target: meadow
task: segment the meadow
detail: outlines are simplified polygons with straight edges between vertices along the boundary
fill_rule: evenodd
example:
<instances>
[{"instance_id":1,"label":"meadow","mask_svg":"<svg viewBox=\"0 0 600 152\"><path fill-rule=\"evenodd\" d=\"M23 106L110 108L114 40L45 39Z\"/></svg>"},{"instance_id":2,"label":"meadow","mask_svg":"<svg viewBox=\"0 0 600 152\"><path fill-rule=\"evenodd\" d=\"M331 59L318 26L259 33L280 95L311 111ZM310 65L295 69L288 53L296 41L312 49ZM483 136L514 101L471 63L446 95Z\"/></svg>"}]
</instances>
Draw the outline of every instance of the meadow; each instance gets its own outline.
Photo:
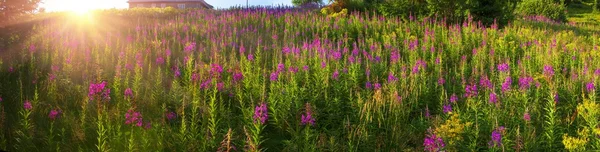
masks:
<instances>
[{"instance_id":1,"label":"meadow","mask_svg":"<svg viewBox=\"0 0 600 152\"><path fill-rule=\"evenodd\" d=\"M62 15L37 23L28 36L20 38L22 42L0 49L0 149L11 151L536 151L580 151L600 149L600 100L597 96L600 83L600 34L598 25L557 23L542 17L526 17L499 28L496 24L487 26L470 19L458 24L447 23L443 18L392 18L366 13L354 13L332 17L308 10L280 7L257 7L248 9L171 11L161 10L113 10L84 15Z\"/></svg>"}]
</instances>

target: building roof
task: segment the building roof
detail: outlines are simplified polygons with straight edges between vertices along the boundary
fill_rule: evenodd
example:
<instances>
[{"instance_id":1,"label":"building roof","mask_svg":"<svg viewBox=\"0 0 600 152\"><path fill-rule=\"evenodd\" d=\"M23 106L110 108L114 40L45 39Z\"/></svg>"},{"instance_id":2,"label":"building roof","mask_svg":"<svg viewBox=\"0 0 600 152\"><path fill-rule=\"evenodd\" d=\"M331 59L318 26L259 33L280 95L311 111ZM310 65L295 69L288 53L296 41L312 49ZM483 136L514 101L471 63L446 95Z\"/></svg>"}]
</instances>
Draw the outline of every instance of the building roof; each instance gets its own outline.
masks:
<instances>
[{"instance_id":1,"label":"building roof","mask_svg":"<svg viewBox=\"0 0 600 152\"><path fill-rule=\"evenodd\" d=\"M203 0L129 0L128 3L137 2L200 2L204 4L210 8L213 8L213 6L207 3Z\"/></svg>"}]
</instances>

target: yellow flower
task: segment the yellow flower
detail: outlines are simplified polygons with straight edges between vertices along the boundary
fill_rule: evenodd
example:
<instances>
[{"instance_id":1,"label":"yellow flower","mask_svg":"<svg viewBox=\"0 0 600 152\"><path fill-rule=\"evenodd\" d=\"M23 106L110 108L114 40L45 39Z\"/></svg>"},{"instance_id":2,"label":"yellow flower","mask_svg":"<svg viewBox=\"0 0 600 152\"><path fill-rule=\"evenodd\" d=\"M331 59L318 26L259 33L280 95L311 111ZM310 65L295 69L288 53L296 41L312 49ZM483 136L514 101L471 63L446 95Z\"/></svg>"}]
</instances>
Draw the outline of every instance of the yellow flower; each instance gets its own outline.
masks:
<instances>
[{"instance_id":1,"label":"yellow flower","mask_svg":"<svg viewBox=\"0 0 600 152\"><path fill-rule=\"evenodd\" d=\"M461 123L459 118L459 114L457 113L449 113L452 115L450 119L446 120L445 123L435 129L435 133L444 139L451 145L452 145L459 141L462 141L462 136L460 135L464 132L465 128L465 127L469 127L473 124L471 122Z\"/></svg>"}]
</instances>

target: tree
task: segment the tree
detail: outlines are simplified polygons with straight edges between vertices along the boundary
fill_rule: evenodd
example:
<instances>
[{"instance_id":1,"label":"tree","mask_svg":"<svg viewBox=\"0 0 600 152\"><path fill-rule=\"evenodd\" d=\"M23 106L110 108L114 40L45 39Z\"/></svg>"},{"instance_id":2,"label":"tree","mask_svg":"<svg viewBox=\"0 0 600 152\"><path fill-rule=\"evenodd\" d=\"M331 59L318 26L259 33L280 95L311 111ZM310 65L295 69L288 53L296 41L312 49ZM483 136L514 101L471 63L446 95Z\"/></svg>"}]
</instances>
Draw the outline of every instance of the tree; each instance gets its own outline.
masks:
<instances>
[{"instance_id":1,"label":"tree","mask_svg":"<svg viewBox=\"0 0 600 152\"><path fill-rule=\"evenodd\" d=\"M10 21L15 19L20 16L24 14L34 13L37 9L40 2L40 0L0 0L0 23Z\"/></svg>"},{"instance_id":2,"label":"tree","mask_svg":"<svg viewBox=\"0 0 600 152\"><path fill-rule=\"evenodd\" d=\"M292 0L292 4L296 6L299 6L307 4L319 4L319 5L323 3L322 0Z\"/></svg>"}]
</instances>

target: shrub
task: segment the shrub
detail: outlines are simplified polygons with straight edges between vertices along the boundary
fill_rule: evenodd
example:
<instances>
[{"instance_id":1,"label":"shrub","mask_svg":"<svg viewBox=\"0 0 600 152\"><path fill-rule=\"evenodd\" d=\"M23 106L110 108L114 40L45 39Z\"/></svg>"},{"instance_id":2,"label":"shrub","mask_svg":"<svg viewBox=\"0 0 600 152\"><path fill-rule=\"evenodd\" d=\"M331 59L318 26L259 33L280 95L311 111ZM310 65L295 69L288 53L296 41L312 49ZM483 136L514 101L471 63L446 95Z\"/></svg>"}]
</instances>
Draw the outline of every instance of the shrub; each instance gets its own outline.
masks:
<instances>
[{"instance_id":1,"label":"shrub","mask_svg":"<svg viewBox=\"0 0 600 152\"><path fill-rule=\"evenodd\" d=\"M427 4L425 1L421 0L397 0L395 1L389 1L381 3L375 4L374 7L376 7L377 12L385 16L399 16L405 18L405 19L411 15L416 16L428 15Z\"/></svg>"},{"instance_id":2,"label":"shrub","mask_svg":"<svg viewBox=\"0 0 600 152\"><path fill-rule=\"evenodd\" d=\"M533 16L543 16L551 19L556 21L565 22L566 20L566 10L565 6L561 4L555 3L551 0L525 0L518 5L516 13L520 16L522 17Z\"/></svg>"}]
</instances>

